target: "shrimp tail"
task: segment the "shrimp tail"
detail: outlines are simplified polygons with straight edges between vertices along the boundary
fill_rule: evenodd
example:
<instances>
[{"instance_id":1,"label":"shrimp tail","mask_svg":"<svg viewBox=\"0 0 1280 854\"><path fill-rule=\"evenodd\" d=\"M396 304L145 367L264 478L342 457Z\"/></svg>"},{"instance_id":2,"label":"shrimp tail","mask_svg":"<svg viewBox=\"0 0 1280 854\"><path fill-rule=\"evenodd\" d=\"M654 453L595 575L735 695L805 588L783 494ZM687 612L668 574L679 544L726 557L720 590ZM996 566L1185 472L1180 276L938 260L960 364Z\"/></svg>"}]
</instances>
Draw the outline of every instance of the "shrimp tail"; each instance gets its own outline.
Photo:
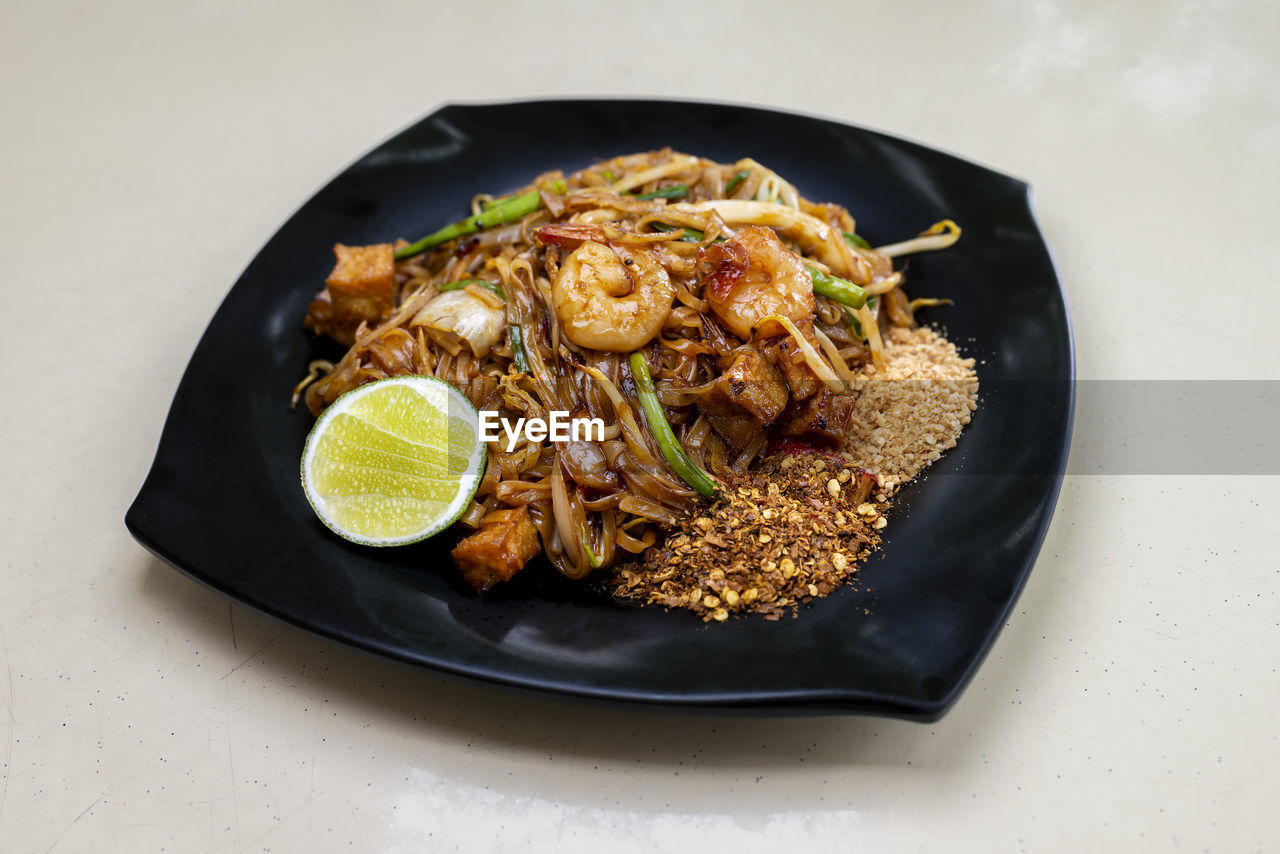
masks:
<instances>
[{"instance_id":1,"label":"shrimp tail","mask_svg":"<svg viewBox=\"0 0 1280 854\"><path fill-rule=\"evenodd\" d=\"M585 242L605 243L607 239L605 232L600 226L580 223L552 223L537 228L534 233L539 241L545 244L555 245L570 250L576 249Z\"/></svg>"}]
</instances>

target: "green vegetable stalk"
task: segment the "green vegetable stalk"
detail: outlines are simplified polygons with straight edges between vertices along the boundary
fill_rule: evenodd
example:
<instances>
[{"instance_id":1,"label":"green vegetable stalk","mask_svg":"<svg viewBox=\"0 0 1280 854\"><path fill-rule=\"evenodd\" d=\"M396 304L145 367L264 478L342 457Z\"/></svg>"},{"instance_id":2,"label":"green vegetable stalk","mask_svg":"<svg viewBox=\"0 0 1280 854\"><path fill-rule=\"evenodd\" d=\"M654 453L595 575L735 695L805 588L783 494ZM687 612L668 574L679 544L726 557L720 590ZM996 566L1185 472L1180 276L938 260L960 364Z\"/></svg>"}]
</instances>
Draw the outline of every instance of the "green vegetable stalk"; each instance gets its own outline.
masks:
<instances>
[{"instance_id":1,"label":"green vegetable stalk","mask_svg":"<svg viewBox=\"0 0 1280 854\"><path fill-rule=\"evenodd\" d=\"M699 230L687 227L683 227L684 234L678 239L682 242L701 242L704 238L704 233ZM665 233L680 229L681 227L657 221L653 221L648 224L656 231Z\"/></svg>"},{"instance_id":2,"label":"green vegetable stalk","mask_svg":"<svg viewBox=\"0 0 1280 854\"><path fill-rule=\"evenodd\" d=\"M871 244L856 233L847 232L843 232L844 239L853 247L863 249L872 249Z\"/></svg>"},{"instance_id":3,"label":"green vegetable stalk","mask_svg":"<svg viewBox=\"0 0 1280 854\"><path fill-rule=\"evenodd\" d=\"M679 442L666 418L657 396L647 364L642 353L636 352L631 354L629 362L633 378L647 423L658 444L663 457L672 470L686 483L706 498L719 499L720 493L714 481L694 463L689 458Z\"/></svg>"},{"instance_id":4,"label":"green vegetable stalk","mask_svg":"<svg viewBox=\"0 0 1280 854\"><path fill-rule=\"evenodd\" d=\"M540 192L535 190L524 194L494 201L478 214L443 228L395 252L395 259L400 260L414 256L443 243L480 230L516 221L540 208L542 204ZM558 180L549 185L557 193L564 193L566 189L565 182Z\"/></svg>"},{"instance_id":5,"label":"green vegetable stalk","mask_svg":"<svg viewBox=\"0 0 1280 854\"><path fill-rule=\"evenodd\" d=\"M513 359L518 370L524 373L529 373L530 367L523 340L523 334L521 325L517 323L509 323L509 336L513 352Z\"/></svg>"},{"instance_id":6,"label":"green vegetable stalk","mask_svg":"<svg viewBox=\"0 0 1280 854\"><path fill-rule=\"evenodd\" d=\"M589 533L585 527L580 530L580 539L581 545L585 553L592 568L600 568L603 564L602 558L598 557L591 547Z\"/></svg>"},{"instance_id":7,"label":"green vegetable stalk","mask_svg":"<svg viewBox=\"0 0 1280 854\"><path fill-rule=\"evenodd\" d=\"M679 184L645 193L635 194L634 197L638 200L651 200L659 198L670 199L677 199L682 198L688 195L690 191L688 185Z\"/></svg>"},{"instance_id":8,"label":"green vegetable stalk","mask_svg":"<svg viewBox=\"0 0 1280 854\"><path fill-rule=\"evenodd\" d=\"M733 176L725 187L724 194L726 197L730 195L749 177L750 173L749 169L742 169Z\"/></svg>"},{"instance_id":9,"label":"green vegetable stalk","mask_svg":"<svg viewBox=\"0 0 1280 854\"><path fill-rule=\"evenodd\" d=\"M868 297L866 290L859 286L844 279L824 273L812 267L807 268L812 280L814 292L847 306L857 309L866 304Z\"/></svg>"}]
</instances>

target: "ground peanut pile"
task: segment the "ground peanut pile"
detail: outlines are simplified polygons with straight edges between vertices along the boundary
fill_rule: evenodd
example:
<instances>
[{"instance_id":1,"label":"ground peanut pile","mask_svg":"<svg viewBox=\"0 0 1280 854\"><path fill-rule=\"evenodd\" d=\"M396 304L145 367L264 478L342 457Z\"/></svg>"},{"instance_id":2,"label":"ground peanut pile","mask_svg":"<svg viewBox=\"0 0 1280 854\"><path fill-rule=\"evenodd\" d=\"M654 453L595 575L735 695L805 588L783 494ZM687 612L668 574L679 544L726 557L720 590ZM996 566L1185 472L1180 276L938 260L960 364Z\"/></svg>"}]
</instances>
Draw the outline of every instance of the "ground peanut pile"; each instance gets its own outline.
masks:
<instances>
[{"instance_id":1,"label":"ground peanut pile","mask_svg":"<svg viewBox=\"0 0 1280 854\"><path fill-rule=\"evenodd\" d=\"M710 620L725 621L731 612L757 612L772 620L840 587L879 544L879 533L887 523L888 497L953 445L976 407L978 384L973 359L962 359L948 341L931 328L893 329L886 338L887 365L880 373L869 367L860 373L848 442L841 454L803 454L767 457L753 472L725 482L726 499L705 508L704 515L689 518L663 542L646 551L641 561L621 565L604 582L617 599L687 608Z\"/></svg>"},{"instance_id":2,"label":"ground peanut pile","mask_svg":"<svg viewBox=\"0 0 1280 854\"><path fill-rule=\"evenodd\" d=\"M844 453L868 471L875 473L883 493L890 495L953 446L977 405L978 382L973 359L960 358L952 344L930 327L910 329L893 328L886 337L887 369L881 373L870 367L860 373L856 386L859 392Z\"/></svg>"}]
</instances>

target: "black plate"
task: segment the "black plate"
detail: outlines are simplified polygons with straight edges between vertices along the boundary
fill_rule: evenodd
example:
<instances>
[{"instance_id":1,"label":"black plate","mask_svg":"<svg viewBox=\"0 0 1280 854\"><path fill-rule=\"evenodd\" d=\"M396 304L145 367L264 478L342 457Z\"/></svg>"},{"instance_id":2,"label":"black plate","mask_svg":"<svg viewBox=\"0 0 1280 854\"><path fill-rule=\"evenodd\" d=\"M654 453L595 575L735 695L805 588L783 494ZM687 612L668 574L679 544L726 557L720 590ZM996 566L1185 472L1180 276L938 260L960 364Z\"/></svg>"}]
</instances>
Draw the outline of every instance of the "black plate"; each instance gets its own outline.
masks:
<instances>
[{"instance_id":1,"label":"black plate","mask_svg":"<svg viewBox=\"0 0 1280 854\"><path fill-rule=\"evenodd\" d=\"M233 287L199 343L174 399L152 469L125 520L131 533L160 559L230 597L312 632L395 658L493 682L594 698L709 707L827 708L934 720L948 708L993 642L1027 576L1049 523L1066 461L1073 405L1073 350L1066 304L1021 181L918 145L831 121L745 107L681 102L575 100L444 107L360 159L302 206L264 247ZM667 146L723 161L751 156L777 170L809 198L844 203L873 244L900 240L947 216L963 224L964 238L949 251L915 256L908 279L912 294L953 296L956 306L932 311L956 340L982 359L983 403L957 448L903 493L882 550L862 571L860 589L845 589L778 623L749 617L709 626L687 613L615 606L545 572L529 571L496 595L479 600L460 583L441 542L395 550L358 548L334 536L315 518L299 486L298 465L310 415L288 409L288 397L314 351L300 320L332 263L331 245L416 237L464 215L474 192L508 192L553 167L572 171L611 155Z\"/></svg>"}]
</instances>

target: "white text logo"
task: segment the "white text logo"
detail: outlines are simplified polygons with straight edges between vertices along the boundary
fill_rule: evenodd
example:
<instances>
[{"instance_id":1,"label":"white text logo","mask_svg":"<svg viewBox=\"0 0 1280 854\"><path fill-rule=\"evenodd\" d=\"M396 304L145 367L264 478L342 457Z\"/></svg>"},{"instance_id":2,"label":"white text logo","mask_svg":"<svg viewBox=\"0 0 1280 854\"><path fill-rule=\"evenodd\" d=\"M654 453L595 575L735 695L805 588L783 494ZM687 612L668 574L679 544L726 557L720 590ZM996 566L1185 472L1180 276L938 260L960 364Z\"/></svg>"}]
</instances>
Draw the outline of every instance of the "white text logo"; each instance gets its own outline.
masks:
<instances>
[{"instance_id":1,"label":"white text logo","mask_svg":"<svg viewBox=\"0 0 1280 854\"><path fill-rule=\"evenodd\" d=\"M528 442L540 442L548 439L553 442L582 441L603 441L605 429L604 421L599 418L571 418L569 411L549 411L549 420L536 417L518 418L514 424L508 419L500 417L498 412L490 410L480 410L479 415L479 438L485 442L498 442L504 432L507 438L507 453L515 449L522 435Z\"/></svg>"}]
</instances>

